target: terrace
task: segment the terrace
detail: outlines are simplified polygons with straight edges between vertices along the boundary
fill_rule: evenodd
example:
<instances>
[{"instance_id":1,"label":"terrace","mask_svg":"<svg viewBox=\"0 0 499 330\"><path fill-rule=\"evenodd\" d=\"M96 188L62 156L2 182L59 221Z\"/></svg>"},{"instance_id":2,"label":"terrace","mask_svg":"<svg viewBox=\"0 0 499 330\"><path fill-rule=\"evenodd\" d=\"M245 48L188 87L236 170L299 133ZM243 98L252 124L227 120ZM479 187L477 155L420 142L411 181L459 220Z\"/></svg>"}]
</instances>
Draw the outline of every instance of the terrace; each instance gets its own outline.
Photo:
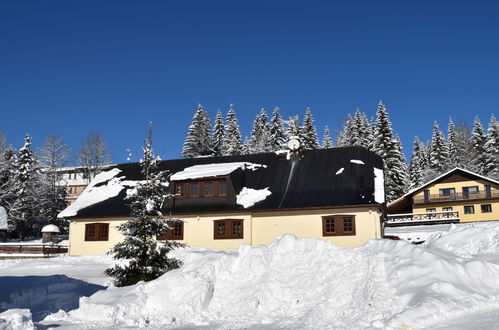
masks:
<instances>
[{"instance_id":1,"label":"terrace","mask_svg":"<svg viewBox=\"0 0 499 330\"><path fill-rule=\"evenodd\" d=\"M413 198L414 205L422 204L441 203L456 201L479 200L495 199L499 199L499 191L485 190L487 191L471 192L457 192L446 195L439 194L435 194L423 196L417 196Z\"/></svg>"},{"instance_id":2,"label":"terrace","mask_svg":"<svg viewBox=\"0 0 499 330\"><path fill-rule=\"evenodd\" d=\"M430 212L416 213L394 214L387 215L385 222L385 226L388 227L404 226L417 225L440 224L452 223L456 223L460 221L459 215L459 211L443 211L439 212Z\"/></svg>"}]
</instances>

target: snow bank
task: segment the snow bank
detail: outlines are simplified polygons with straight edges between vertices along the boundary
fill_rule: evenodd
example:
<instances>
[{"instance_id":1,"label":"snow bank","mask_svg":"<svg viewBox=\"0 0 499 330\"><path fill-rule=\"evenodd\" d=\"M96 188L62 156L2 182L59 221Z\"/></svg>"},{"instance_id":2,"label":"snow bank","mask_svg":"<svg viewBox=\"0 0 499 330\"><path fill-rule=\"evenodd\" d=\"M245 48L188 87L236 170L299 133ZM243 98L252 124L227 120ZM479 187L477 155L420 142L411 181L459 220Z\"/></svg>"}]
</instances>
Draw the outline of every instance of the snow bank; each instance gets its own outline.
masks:
<instances>
[{"instance_id":1,"label":"snow bank","mask_svg":"<svg viewBox=\"0 0 499 330\"><path fill-rule=\"evenodd\" d=\"M131 187L136 185L136 181L127 181L123 180L123 177L116 177L122 170L115 168L108 171L99 173L89 184L75 202L69 205L68 207L58 214L58 218L71 217L76 216L78 211L95 204L117 196L126 186Z\"/></svg>"},{"instance_id":2,"label":"snow bank","mask_svg":"<svg viewBox=\"0 0 499 330\"><path fill-rule=\"evenodd\" d=\"M245 187L243 187L243 188L240 192L236 197L236 201L238 205L242 205L245 209L252 206L256 203L260 201L264 200L272 193L269 191L269 187L263 189L257 190Z\"/></svg>"},{"instance_id":3,"label":"snow bank","mask_svg":"<svg viewBox=\"0 0 499 330\"><path fill-rule=\"evenodd\" d=\"M36 329L31 319L31 312L27 309L11 309L0 314L0 329L5 330L29 330Z\"/></svg>"},{"instance_id":4,"label":"snow bank","mask_svg":"<svg viewBox=\"0 0 499 330\"><path fill-rule=\"evenodd\" d=\"M247 169L255 171L260 168L266 168L266 165L249 163L250 162L233 162L231 163L217 163L191 166L186 168L182 171L175 173L170 178L171 181L178 181L183 180L203 178L214 177L223 175L227 175L240 168L244 170Z\"/></svg>"},{"instance_id":5,"label":"snow bank","mask_svg":"<svg viewBox=\"0 0 499 330\"><path fill-rule=\"evenodd\" d=\"M0 206L0 230L4 230L8 229L8 217L6 209L2 206Z\"/></svg>"}]
</instances>

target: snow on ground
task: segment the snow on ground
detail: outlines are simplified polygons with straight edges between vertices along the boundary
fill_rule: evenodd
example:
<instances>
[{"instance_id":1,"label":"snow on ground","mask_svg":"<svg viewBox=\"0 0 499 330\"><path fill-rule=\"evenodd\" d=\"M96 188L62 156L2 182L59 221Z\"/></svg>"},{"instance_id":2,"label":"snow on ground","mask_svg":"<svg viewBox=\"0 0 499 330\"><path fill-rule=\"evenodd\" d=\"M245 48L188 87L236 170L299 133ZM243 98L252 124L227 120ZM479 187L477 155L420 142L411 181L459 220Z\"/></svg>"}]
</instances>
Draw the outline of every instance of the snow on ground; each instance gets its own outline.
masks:
<instances>
[{"instance_id":1,"label":"snow on ground","mask_svg":"<svg viewBox=\"0 0 499 330\"><path fill-rule=\"evenodd\" d=\"M243 206L245 208L251 207L256 203L260 201L265 200L271 193L268 186L267 188L257 190L245 187L243 187L239 194L236 197L236 203Z\"/></svg>"},{"instance_id":2,"label":"snow on ground","mask_svg":"<svg viewBox=\"0 0 499 330\"><path fill-rule=\"evenodd\" d=\"M270 244L256 247L245 245L236 250L223 251L189 248L173 252L185 262L181 268L168 273L154 281L123 288L110 287L96 292L92 296L81 298L77 309L54 312L38 324L42 327L54 326L64 329L96 328L117 329L142 327L174 329L351 329L380 328L499 329L499 223L436 226L440 232L422 245L414 245L404 241L372 240L362 247L351 249L338 247L329 242L312 238L302 239L286 234ZM64 274L69 278L107 286L109 282L101 273L112 261L107 257L91 256L43 260L0 261L0 288L5 288L5 277L22 276ZM29 304L15 308L30 308ZM31 310L35 318L37 311Z\"/></svg>"}]
</instances>

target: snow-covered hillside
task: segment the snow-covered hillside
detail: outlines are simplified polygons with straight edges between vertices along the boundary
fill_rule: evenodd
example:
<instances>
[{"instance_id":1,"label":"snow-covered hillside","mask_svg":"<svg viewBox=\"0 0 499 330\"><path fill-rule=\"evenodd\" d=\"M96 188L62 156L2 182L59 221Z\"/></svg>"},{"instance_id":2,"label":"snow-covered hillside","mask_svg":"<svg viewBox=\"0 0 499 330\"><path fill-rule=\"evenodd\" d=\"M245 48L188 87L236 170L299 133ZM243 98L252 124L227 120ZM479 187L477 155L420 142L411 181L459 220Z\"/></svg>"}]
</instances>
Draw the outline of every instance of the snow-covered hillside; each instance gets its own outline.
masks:
<instances>
[{"instance_id":1,"label":"snow-covered hillside","mask_svg":"<svg viewBox=\"0 0 499 330\"><path fill-rule=\"evenodd\" d=\"M39 324L74 329L85 327L120 329L124 327L189 328L316 329L410 328L489 329L498 328L499 312L499 224L451 226L450 230L436 235L424 245L413 245L404 241L376 240L356 249L340 248L328 242L311 238L301 239L288 235L279 238L269 245L256 247L244 246L237 250L223 252L210 250L190 249L176 251L176 255L184 261L184 266L150 282L122 288L110 288L82 298L78 309L62 311L49 315ZM33 261L11 262L0 261L1 274L34 275L38 267L47 276L54 273L47 261ZM65 258L55 264L81 264L82 269L90 269L93 259L99 271L112 261L102 257ZM105 277L89 274L81 276L69 267L67 276L101 285L108 283ZM10 311L10 319L27 315L25 311L17 313ZM31 308L27 306L12 305L12 308Z\"/></svg>"}]
</instances>

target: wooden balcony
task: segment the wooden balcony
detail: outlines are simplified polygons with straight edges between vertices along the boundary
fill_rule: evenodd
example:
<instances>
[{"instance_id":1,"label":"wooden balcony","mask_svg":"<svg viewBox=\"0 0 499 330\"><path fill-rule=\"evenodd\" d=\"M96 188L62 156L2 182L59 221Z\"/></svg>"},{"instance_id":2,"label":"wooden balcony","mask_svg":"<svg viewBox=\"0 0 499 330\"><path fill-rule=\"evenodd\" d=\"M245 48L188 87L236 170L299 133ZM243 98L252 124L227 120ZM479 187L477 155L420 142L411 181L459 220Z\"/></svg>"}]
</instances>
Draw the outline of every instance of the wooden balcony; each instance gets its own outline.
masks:
<instances>
[{"instance_id":1,"label":"wooden balcony","mask_svg":"<svg viewBox=\"0 0 499 330\"><path fill-rule=\"evenodd\" d=\"M476 200L499 199L499 191L482 191L478 192L467 192L469 193L459 192L448 195L444 195L434 194L427 196L418 196L413 198L414 205L419 204L443 203L448 202L459 201Z\"/></svg>"},{"instance_id":2,"label":"wooden balcony","mask_svg":"<svg viewBox=\"0 0 499 330\"><path fill-rule=\"evenodd\" d=\"M390 227L403 226L422 225L441 224L452 223L456 223L460 221L458 211L442 211L440 212L409 213L403 214L395 214L387 215L385 222L385 226Z\"/></svg>"}]
</instances>

